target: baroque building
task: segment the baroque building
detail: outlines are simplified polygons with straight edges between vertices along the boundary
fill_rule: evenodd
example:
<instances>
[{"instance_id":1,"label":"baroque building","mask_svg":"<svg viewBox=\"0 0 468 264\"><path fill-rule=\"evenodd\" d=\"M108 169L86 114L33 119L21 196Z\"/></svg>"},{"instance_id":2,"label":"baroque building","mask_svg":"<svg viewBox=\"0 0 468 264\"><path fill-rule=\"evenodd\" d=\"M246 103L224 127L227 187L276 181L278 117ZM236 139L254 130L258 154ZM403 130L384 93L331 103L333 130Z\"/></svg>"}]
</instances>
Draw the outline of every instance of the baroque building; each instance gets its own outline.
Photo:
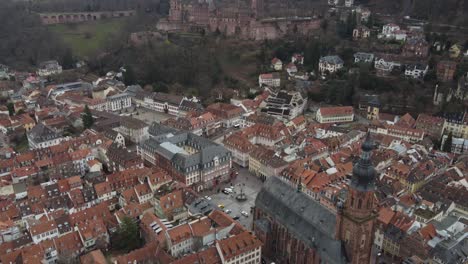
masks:
<instances>
[{"instance_id":1,"label":"baroque building","mask_svg":"<svg viewBox=\"0 0 468 264\"><path fill-rule=\"evenodd\" d=\"M146 163L164 170L172 177L198 191L212 188L229 179L232 165L231 158L231 152L222 146L203 137L198 136L192 133L181 131L161 125L157 123L153 123L149 129L150 138L138 145L137 152Z\"/></svg>"},{"instance_id":2,"label":"baroque building","mask_svg":"<svg viewBox=\"0 0 468 264\"><path fill-rule=\"evenodd\" d=\"M371 152L374 146L369 134L362 146L362 153L360 159L354 166L352 178L348 189L346 201L337 203L337 212L332 211L302 191L302 183L300 178L296 188L284 178L271 177L266 181L255 202L254 223L254 230L257 236L263 243L262 252L270 259L278 263L361 263L370 263L375 221L377 215L375 211L375 181L376 173L371 161Z\"/></svg>"}]
</instances>

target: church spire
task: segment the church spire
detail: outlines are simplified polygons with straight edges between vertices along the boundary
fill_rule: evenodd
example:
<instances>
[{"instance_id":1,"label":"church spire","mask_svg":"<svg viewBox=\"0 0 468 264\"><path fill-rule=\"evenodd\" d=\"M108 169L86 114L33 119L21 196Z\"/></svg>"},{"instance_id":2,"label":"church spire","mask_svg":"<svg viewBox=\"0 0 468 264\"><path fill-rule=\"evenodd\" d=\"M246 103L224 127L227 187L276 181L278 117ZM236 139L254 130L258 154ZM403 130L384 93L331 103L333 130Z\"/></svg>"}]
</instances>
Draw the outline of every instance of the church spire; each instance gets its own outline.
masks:
<instances>
[{"instance_id":1,"label":"church spire","mask_svg":"<svg viewBox=\"0 0 468 264\"><path fill-rule=\"evenodd\" d=\"M363 191L371 190L375 189L375 180L376 172L372 164L371 157L372 151L374 148L374 144L372 140L369 132L368 131L366 138L361 147L362 152L359 161L354 165L352 179L351 183L351 187Z\"/></svg>"},{"instance_id":2,"label":"church spire","mask_svg":"<svg viewBox=\"0 0 468 264\"><path fill-rule=\"evenodd\" d=\"M302 192L302 175L299 175L298 183L297 188L297 192Z\"/></svg>"},{"instance_id":3,"label":"church spire","mask_svg":"<svg viewBox=\"0 0 468 264\"><path fill-rule=\"evenodd\" d=\"M345 246L350 258L350 264L366 264L370 263L372 245L374 240L373 236L374 232L374 225L377 214L374 213L375 207L375 182L376 172L372 164L371 157L371 153L374 148L374 144L369 133L368 133L361 147L362 152L359 161L353 165L353 173L351 183L349 187L345 205L338 204L337 209L337 231L341 240L345 242Z\"/></svg>"}]
</instances>

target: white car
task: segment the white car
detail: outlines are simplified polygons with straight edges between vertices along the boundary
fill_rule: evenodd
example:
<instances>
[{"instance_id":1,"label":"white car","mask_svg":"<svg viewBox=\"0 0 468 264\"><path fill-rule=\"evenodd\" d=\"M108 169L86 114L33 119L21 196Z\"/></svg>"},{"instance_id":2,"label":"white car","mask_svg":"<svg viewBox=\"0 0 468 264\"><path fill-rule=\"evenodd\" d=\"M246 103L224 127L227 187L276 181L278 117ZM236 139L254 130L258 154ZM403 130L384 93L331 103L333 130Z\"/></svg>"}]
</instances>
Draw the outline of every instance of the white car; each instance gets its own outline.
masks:
<instances>
[{"instance_id":1,"label":"white car","mask_svg":"<svg viewBox=\"0 0 468 264\"><path fill-rule=\"evenodd\" d=\"M230 214L232 211L228 209L226 209L225 212L226 214Z\"/></svg>"},{"instance_id":2,"label":"white car","mask_svg":"<svg viewBox=\"0 0 468 264\"><path fill-rule=\"evenodd\" d=\"M209 201L211 200L211 197L209 196L205 196L204 198Z\"/></svg>"},{"instance_id":3,"label":"white car","mask_svg":"<svg viewBox=\"0 0 468 264\"><path fill-rule=\"evenodd\" d=\"M243 216L248 217L249 215L249 213L245 211L242 211L241 213Z\"/></svg>"},{"instance_id":4,"label":"white car","mask_svg":"<svg viewBox=\"0 0 468 264\"><path fill-rule=\"evenodd\" d=\"M233 193L233 189L231 188L226 187L225 189L224 187L224 191L228 193Z\"/></svg>"}]
</instances>

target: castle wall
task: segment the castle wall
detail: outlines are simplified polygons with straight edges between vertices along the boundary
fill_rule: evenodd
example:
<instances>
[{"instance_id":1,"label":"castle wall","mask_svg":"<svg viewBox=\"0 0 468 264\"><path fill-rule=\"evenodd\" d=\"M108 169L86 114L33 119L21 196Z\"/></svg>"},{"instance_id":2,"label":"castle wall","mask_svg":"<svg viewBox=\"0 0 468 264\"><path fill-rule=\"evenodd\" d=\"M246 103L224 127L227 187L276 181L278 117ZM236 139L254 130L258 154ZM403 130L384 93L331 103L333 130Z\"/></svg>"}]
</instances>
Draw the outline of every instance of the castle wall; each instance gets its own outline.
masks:
<instances>
[{"instance_id":1,"label":"castle wall","mask_svg":"<svg viewBox=\"0 0 468 264\"><path fill-rule=\"evenodd\" d=\"M55 13L41 13L39 14L42 24L49 25L53 24L74 23L78 23L82 22L99 20L109 18L128 17L136 15L136 11L132 10L124 10L126 11L100 12L77 12Z\"/></svg>"},{"instance_id":2,"label":"castle wall","mask_svg":"<svg viewBox=\"0 0 468 264\"><path fill-rule=\"evenodd\" d=\"M259 19L259 14L262 13L263 1L259 0L253 0L252 5L247 7L225 6L212 9L207 3L191 2L182 4L179 0L171 0L169 16L167 19L161 19L157 25L158 30L169 31L189 31L195 28L203 29L209 32L214 32L218 31L227 36L235 36L244 39L260 40L275 39L282 37L288 34L296 34L307 35L320 28L320 20L309 17L280 17L265 19Z\"/></svg>"}]
</instances>

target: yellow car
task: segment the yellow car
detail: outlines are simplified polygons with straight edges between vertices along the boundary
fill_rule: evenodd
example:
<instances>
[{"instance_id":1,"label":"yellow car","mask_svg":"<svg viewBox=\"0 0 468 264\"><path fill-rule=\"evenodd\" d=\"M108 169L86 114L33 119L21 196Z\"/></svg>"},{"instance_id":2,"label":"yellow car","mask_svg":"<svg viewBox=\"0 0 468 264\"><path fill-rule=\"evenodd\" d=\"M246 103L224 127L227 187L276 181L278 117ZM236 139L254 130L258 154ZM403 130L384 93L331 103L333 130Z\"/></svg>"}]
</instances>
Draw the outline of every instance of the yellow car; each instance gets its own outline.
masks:
<instances>
[{"instance_id":1,"label":"yellow car","mask_svg":"<svg viewBox=\"0 0 468 264\"><path fill-rule=\"evenodd\" d=\"M218 206L219 208L224 209L225 206L223 204L219 204Z\"/></svg>"}]
</instances>

